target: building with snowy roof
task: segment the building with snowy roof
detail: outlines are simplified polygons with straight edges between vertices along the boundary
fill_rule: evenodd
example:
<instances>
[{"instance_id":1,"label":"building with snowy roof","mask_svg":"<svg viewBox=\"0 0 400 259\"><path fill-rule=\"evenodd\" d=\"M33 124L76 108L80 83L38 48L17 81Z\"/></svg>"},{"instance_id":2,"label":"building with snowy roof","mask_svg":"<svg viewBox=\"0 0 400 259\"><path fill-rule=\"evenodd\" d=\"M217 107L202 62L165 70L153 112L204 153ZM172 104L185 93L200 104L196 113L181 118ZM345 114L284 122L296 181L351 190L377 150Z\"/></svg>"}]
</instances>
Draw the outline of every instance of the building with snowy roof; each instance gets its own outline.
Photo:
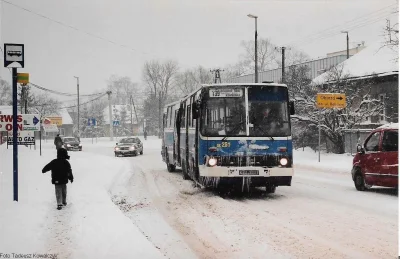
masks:
<instances>
[{"instance_id":1,"label":"building with snowy roof","mask_svg":"<svg viewBox=\"0 0 400 259\"><path fill-rule=\"evenodd\" d=\"M329 53L328 53L326 57L311 60L296 64L285 66L285 69L287 72L290 67L305 66L309 69L308 73L309 79L313 79L331 68L343 62L347 59L347 50ZM265 81L280 82L282 81L282 68L270 69L272 70L263 71L258 73L258 81L261 82ZM255 73L244 75L228 79L228 83L254 83L255 79ZM362 45L355 48L349 49L349 57L355 55L366 47Z\"/></svg>"},{"instance_id":2,"label":"building with snowy roof","mask_svg":"<svg viewBox=\"0 0 400 259\"><path fill-rule=\"evenodd\" d=\"M341 80L345 82L351 81L364 88L359 98L358 102L353 102L354 105L359 105L361 101L378 100L382 107L378 114L365 117L358 125L356 129L348 130L345 136L345 149L348 153L353 148L356 140L362 141L368 135L371 130L388 123L398 123L398 105L399 101L398 96L398 53L393 49L380 42L376 42L334 68L320 75L312 80L312 83L316 85L333 84ZM334 71L340 71L340 74Z\"/></svg>"}]
</instances>

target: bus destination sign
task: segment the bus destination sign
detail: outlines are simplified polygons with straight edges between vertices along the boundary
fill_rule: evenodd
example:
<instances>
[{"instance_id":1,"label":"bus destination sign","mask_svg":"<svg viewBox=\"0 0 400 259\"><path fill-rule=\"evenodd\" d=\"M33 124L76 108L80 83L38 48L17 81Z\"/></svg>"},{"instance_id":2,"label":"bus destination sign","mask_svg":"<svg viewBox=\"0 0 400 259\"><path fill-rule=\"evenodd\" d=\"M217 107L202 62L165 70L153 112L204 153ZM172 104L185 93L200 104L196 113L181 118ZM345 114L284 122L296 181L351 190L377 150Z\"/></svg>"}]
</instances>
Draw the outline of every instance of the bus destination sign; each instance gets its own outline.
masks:
<instances>
[{"instance_id":1,"label":"bus destination sign","mask_svg":"<svg viewBox=\"0 0 400 259\"><path fill-rule=\"evenodd\" d=\"M212 97L220 97L224 98L231 97L242 97L243 91L242 89L234 88L236 89L228 88L220 88L216 89L210 89L209 92L209 96Z\"/></svg>"}]
</instances>

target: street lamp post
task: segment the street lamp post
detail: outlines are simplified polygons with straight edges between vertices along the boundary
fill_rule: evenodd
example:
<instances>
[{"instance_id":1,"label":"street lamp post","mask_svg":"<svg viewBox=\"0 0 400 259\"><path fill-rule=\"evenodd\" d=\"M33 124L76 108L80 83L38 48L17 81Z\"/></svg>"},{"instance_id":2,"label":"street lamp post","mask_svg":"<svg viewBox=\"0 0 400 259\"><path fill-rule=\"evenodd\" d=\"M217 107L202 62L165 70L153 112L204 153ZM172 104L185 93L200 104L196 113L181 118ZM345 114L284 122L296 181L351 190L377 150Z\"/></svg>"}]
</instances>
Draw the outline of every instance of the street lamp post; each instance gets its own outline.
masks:
<instances>
[{"instance_id":1,"label":"street lamp post","mask_svg":"<svg viewBox=\"0 0 400 259\"><path fill-rule=\"evenodd\" d=\"M349 38L348 31L341 31L341 33L346 33L347 35L346 40L347 38L347 59L349 59Z\"/></svg>"},{"instance_id":2,"label":"street lamp post","mask_svg":"<svg viewBox=\"0 0 400 259\"><path fill-rule=\"evenodd\" d=\"M77 106L78 104L77 109L77 133L79 139L80 137L80 110L79 93L79 77L75 76L74 76L77 80Z\"/></svg>"},{"instance_id":3,"label":"street lamp post","mask_svg":"<svg viewBox=\"0 0 400 259\"><path fill-rule=\"evenodd\" d=\"M257 40L257 18L259 17L251 14L248 14L248 17L256 19L255 20L255 83L258 83L258 61Z\"/></svg>"}]
</instances>

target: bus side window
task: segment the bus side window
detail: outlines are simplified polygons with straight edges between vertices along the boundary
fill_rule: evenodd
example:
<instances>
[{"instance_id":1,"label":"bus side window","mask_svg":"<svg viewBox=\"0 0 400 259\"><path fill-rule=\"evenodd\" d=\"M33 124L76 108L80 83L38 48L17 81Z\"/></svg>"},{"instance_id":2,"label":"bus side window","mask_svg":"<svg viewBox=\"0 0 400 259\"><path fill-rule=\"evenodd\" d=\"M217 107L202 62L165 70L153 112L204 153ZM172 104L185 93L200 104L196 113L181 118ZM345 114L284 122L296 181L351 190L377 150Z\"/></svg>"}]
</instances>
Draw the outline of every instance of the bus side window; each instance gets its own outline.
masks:
<instances>
[{"instance_id":1,"label":"bus side window","mask_svg":"<svg viewBox=\"0 0 400 259\"><path fill-rule=\"evenodd\" d=\"M171 122L172 118L172 107L173 106L169 107L168 122L168 127L170 127L171 129L172 125L172 120Z\"/></svg>"},{"instance_id":2,"label":"bus side window","mask_svg":"<svg viewBox=\"0 0 400 259\"><path fill-rule=\"evenodd\" d=\"M188 125L188 127L191 127L192 126L191 121L191 105L188 105L187 107L188 121L187 119Z\"/></svg>"},{"instance_id":3,"label":"bus side window","mask_svg":"<svg viewBox=\"0 0 400 259\"><path fill-rule=\"evenodd\" d=\"M174 119L175 123L175 127L177 127L178 123L178 117L179 113L178 109L176 110L175 111L175 115Z\"/></svg>"},{"instance_id":4,"label":"bus side window","mask_svg":"<svg viewBox=\"0 0 400 259\"><path fill-rule=\"evenodd\" d=\"M166 128L167 127L166 122L166 113L164 113L163 116L163 128Z\"/></svg>"},{"instance_id":5,"label":"bus side window","mask_svg":"<svg viewBox=\"0 0 400 259\"><path fill-rule=\"evenodd\" d=\"M181 128L185 128L186 126L186 119L185 121L186 116L185 115L186 111L183 107L181 114Z\"/></svg>"}]
</instances>

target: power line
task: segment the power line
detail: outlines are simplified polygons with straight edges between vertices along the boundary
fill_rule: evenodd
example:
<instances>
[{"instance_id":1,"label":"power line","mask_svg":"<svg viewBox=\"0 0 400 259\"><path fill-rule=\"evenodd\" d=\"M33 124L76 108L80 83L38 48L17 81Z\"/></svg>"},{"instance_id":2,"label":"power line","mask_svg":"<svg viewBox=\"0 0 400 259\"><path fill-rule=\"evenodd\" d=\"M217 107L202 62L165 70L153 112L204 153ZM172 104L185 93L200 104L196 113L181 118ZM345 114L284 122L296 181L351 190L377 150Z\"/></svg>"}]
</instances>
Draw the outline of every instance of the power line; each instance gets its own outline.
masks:
<instances>
[{"instance_id":1,"label":"power line","mask_svg":"<svg viewBox=\"0 0 400 259\"><path fill-rule=\"evenodd\" d=\"M311 34L307 36L302 39L292 41L287 44L290 45L297 45L302 42L309 42L317 40L322 38L329 37L335 35L340 34L340 30L347 30L349 31L358 28L362 27L369 24L372 20L372 23L376 22L376 18L380 19L381 18L391 14L391 11L386 9L392 8L395 4L390 5L375 11L353 19L344 23L333 26L325 29L316 33Z\"/></svg>"},{"instance_id":2,"label":"power line","mask_svg":"<svg viewBox=\"0 0 400 259\"><path fill-rule=\"evenodd\" d=\"M107 95L107 93L103 93L103 94L97 97L86 102L82 103L78 106L80 106L93 102L98 100L106 95ZM74 106L61 107L61 109L72 108L76 107L79 105L72 105Z\"/></svg>"},{"instance_id":3,"label":"power line","mask_svg":"<svg viewBox=\"0 0 400 259\"><path fill-rule=\"evenodd\" d=\"M77 96L77 94L66 93L60 92L53 90L45 88L33 83L29 83L29 85L41 90L55 94L65 96ZM104 93L97 93L95 94L80 94L80 96L87 97L97 96L102 94Z\"/></svg>"},{"instance_id":4,"label":"power line","mask_svg":"<svg viewBox=\"0 0 400 259\"><path fill-rule=\"evenodd\" d=\"M33 14L42 18L46 19L50 21L58 24L64 27L83 33L87 35L106 42L116 45L120 47L125 48L137 53L141 53L145 55L150 55L151 53L140 51L133 48L129 46L122 44L116 42L103 37L97 35L78 28L57 20L53 19L49 17L33 11L18 5L5 0L0 0L1 1L8 4L25 11Z\"/></svg>"}]
</instances>

